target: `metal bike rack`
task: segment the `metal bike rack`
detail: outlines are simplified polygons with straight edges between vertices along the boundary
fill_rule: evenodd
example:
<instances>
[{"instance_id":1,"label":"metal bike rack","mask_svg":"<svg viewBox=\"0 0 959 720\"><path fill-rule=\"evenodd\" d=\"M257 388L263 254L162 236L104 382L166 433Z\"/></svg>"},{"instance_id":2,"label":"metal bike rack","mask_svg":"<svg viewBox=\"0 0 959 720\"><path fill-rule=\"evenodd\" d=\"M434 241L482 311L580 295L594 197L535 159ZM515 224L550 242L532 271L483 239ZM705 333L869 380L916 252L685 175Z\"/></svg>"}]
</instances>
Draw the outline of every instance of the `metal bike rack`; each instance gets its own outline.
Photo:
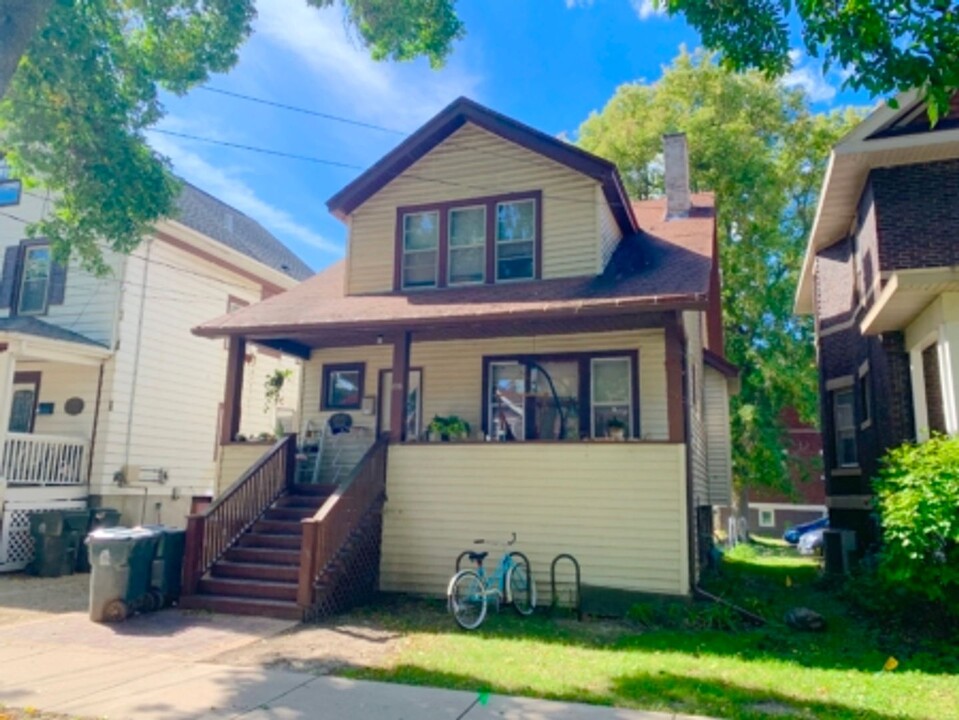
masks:
<instances>
[{"instance_id":1,"label":"metal bike rack","mask_svg":"<svg viewBox=\"0 0 959 720\"><path fill-rule=\"evenodd\" d=\"M574 556L568 553L561 553L554 558L551 564L550 570L551 596L555 606L557 597L556 584L556 565L562 560L569 560L573 565L575 572L575 578L576 596L575 609L578 622L583 620L581 588L581 572L580 565Z\"/></svg>"}]
</instances>

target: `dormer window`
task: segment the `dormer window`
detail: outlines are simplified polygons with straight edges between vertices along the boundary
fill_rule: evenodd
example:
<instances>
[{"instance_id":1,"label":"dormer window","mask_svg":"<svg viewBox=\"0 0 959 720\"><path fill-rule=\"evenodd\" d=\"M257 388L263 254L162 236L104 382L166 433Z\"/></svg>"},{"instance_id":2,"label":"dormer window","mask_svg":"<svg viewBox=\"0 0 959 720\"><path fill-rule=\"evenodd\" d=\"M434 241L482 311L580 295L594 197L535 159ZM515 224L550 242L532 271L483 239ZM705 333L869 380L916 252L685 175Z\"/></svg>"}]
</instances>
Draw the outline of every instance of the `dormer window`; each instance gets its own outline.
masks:
<instances>
[{"instance_id":1,"label":"dormer window","mask_svg":"<svg viewBox=\"0 0 959 720\"><path fill-rule=\"evenodd\" d=\"M541 192L534 191L397 209L397 249L394 282L396 290L425 289L537 279L540 275L541 257Z\"/></svg>"}]
</instances>

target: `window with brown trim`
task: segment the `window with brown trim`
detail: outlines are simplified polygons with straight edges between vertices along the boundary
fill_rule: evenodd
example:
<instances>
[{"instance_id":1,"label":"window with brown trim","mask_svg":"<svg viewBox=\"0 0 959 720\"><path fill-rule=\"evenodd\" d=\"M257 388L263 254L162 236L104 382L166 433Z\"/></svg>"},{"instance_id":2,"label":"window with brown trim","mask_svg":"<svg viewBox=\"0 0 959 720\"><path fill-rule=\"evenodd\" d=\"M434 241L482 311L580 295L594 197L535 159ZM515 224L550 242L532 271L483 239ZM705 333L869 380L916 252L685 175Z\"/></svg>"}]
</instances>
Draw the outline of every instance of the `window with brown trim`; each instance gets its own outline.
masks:
<instances>
[{"instance_id":1,"label":"window with brown trim","mask_svg":"<svg viewBox=\"0 0 959 720\"><path fill-rule=\"evenodd\" d=\"M637 377L638 352L629 350L591 353L483 357L483 425L485 434L495 440L575 440L593 438L639 438L639 401Z\"/></svg>"},{"instance_id":2,"label":"window with brown trim","mask_svg":"<svg viewBox=\"0 0 959 720\"><path fill-rule=\"evenodd\" d=\"M321 410L355 410L361 408L363 395L365 370L365 363L325 364L322 369L322 387Z\"/></svg>"},{"instance_id":3,"label":"window with brown trim","mask_svg":"<svg viewBox=\"0 0 959 720\"><path fill-rule=\"evenodd\" d=\"M847 468L858 467L858 453L855 414L855 392L853 386L835 390L831 394L833 415L834 433L835 467L840 468Z\"/></svg>"},{"instance_id":4,"label":"window with brown trim","mask_svg":"<svg viewBox=\"0 0 959 720\"><path fill-rule=\"evenodd\" d=\"M397 208L394 290L409 290L537 279L541 276L542 254L542 194L539 190L424 205Z\"/></svg>"}]
</instances>

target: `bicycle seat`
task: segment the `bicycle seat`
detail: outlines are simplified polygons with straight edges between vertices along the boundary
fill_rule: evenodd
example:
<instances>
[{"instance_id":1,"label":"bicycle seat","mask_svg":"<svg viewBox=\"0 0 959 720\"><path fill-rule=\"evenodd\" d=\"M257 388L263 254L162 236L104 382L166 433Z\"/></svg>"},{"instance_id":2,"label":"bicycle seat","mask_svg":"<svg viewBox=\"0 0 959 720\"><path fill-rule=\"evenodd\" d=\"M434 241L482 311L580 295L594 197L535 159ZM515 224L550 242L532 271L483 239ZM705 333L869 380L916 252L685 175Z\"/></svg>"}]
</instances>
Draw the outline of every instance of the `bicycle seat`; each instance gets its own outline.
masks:
<instances>
[{"instance_id":1,"label":"bicycle seat","mask_svg":"<svg viewBox=\"0 0 959 720\"><path fill-rule=\"evenodd\" d=\"M480 563L487 557L489 553L487 550L483 552L471 552L468 554L468 558L471 562Z\"/></svg>"}]
</instances>

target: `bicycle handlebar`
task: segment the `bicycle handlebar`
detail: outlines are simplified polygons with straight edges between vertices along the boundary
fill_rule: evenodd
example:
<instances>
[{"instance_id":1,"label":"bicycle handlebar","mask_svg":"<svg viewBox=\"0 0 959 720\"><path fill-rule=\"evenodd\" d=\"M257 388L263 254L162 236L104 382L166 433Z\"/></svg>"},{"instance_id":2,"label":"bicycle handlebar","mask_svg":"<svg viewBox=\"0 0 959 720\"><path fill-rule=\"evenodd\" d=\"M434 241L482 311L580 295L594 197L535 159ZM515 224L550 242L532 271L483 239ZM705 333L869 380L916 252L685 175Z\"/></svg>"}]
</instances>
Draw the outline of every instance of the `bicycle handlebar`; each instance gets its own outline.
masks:
<instances>
[{"instance_id":1,"label":"bicycle handlebar","mask_svg":"<svg viewBox=\"0 0 959 720\"><path fill-rule=\"evenodd\" d=\"M506 546L511 546L515 544L517 540L517 536L515 532L512 532L510 540L506 542ZM474 539L473 544L485 544L496 545L496 543L489 542L482 538Z\"/></svg>"}]
</instances>

